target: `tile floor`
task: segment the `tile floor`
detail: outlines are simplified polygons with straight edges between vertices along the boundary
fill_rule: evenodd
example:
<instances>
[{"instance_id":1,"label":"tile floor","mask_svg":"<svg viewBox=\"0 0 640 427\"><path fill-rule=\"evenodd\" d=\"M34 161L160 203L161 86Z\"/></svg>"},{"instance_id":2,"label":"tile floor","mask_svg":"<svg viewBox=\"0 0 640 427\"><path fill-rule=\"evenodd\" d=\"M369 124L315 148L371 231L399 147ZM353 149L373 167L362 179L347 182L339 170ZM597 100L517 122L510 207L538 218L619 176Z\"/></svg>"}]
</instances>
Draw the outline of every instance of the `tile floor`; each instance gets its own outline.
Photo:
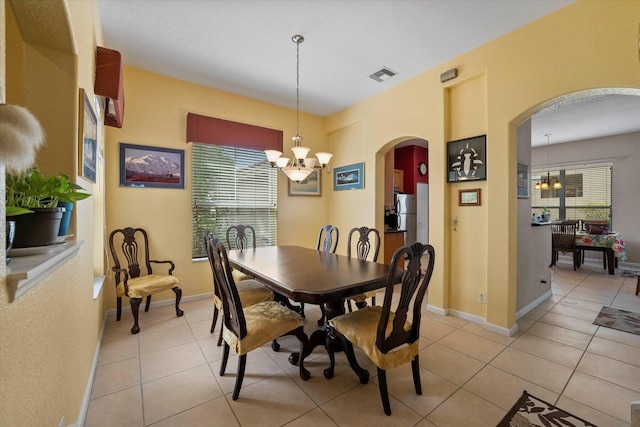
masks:
<instances>
[{"instance_id":1,"label":"tile floor","mask_svg":"<svg viewBox=\"0 0 640 427\"><path fill-rule=\"evenodd\" d=\"M584 265L575 273L567 260L561 260L553 275L552 296L518 321L520 331L512 338L488 332L478 325L454 316L441 316L428 312L423 316L420 360L423 395L417 397L413 388L410 364L391 370L387 375L393 413L390 418L384 415L379 397L375 367L360 353L357 360L372 373L369 384L361 385L349 367L342 353L338 356L335 377L328 381L322 376L329 359L318 347L305 364L313 376L306 382L300 380L297 368L288 364L288 354L299 347L294 337L280 338L281 351L275 354L268 345L249 353L241 397L236 402L231 399L238 356L231 355L225 377L218 376L222 350L215 345L218 333L209 334L213 302L204 299L183 303L184 317L176 318L171 306L155 307L140 316L141 334L132 336L129 332L131 317L127 312L120 323L110 316L107 320L85 426L332 426L367 426L384 424L390 426L495 426L524 390L602 426L630 426L629 401L640 401L640 336L596 326L591 323L604 304L640 313L640 297L634 295L636 279L621 277L622 267L611 277L598 265ZM312 331L319 316L317 308L307 304L308 334Z\"/></svg>"}]
</instances>

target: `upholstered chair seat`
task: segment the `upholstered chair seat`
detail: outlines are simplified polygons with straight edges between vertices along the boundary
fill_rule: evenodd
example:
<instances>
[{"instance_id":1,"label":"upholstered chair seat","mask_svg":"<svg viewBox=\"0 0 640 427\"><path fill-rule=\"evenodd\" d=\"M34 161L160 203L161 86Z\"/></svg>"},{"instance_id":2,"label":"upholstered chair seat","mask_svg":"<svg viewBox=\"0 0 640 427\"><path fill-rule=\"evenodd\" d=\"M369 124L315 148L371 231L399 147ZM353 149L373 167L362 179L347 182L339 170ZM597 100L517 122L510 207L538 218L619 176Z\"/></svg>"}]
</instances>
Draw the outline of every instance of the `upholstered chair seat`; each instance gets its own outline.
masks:
<instances>
[{"instance_id":1,"label":"upholstered chair seat","mask_svg":"<svg viewBox=\"0 0 640 427\"><path fill-rule=\"evenodd\" d=\"M337 330L354 345L360 348L370 359L377 367L386 370L394 368L403 364L408 363L418 354L419 348L419 340L401 347L399 347L387 353L382 353L376 344L376 340L378 327L382 313L382 306L369 306L359 310L348 313L334 318L329 321L330 325ZM385 338L388 338L392 332L395 313L390 311L385 334ZM411 323L407 321L404 327L405 331L411 331Z\"/></svg>"},{"instance_id":2,"label":"upholstered chair seat","mask_svg":"<svg viewBox=\"0 0 640 427\"><path fill-rule=\"evenodd\" d=\"M247 335L241 339L229 329L223 328L223 338L238 355L243 355L295 329L304 325L304 319L301 315L274 301L265 301L245 307L243 309L247 330Z\"/></svg>"},{"instance_id":3,"label":"upholstered chair seat","mask_svg":"<svg viewBox=\"0 0 640 427\"><path fill-rule=\"evenodd\" d=\"M150 274L150 275L137 277L128 280L128 294L129 298L142 298L162 291L171 289L181 284L182 281L180 277L169 275ZM126 295L125 294L124 283L119 283L116 289L118 298Z\"/></svg>"}]
</instances>

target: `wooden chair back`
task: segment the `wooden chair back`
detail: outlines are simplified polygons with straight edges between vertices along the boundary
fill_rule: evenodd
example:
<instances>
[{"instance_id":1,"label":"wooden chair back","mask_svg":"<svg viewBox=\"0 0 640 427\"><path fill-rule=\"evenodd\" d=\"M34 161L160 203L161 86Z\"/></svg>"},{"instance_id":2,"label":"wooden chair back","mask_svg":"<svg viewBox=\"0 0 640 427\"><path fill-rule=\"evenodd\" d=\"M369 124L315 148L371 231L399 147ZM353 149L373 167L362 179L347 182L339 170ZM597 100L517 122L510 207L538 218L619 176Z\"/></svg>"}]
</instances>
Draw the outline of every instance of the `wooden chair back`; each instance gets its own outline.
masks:
<instances>
[{"instance_id":1,"label":"wooden chair back","mask_svg":"<svg viewBox=\"0 0 640 427\"><path fill-rule=\"evenodd\" d=\"M109 237L109 247L114 262L115 280L117 285L121 279L119 269L124 268L128 269L129 278L135 278L140 276L153 274L151 263L170 263L169 274L171 274L175 268L173 261L161 261L151 260L149 256L149 249L148 236L145 230L141 228L126 227L122 229L116 229L112 231ZM122 241L118 240L120 235Z\"/></svg>"},{"instance_id":2,"label":"wooden chair back","mask_svg":"<svg viewBox=\"0 0 640 427\"><path fill-rule=\"evenodd\" d=\"M249 248L249 247L254 248L256 247L256 235L255 230L252 226L248 225L235 225L228 228L226 232L226 236L227 246L229 250L235 249L242 250ZM249 242L253 243L249 246Z\"/></svg>"},{"instance_id":3,"label":"wooden chair back","mask_svg":"<svg viewBox=\"0 0 640 427\"><path fill-rule=\"evenodd\" d=\"M575 252L576 248L575 239L578 226L578 221L570 221L561 221L551 224L552 230L552 249L555 250Z\"/></svg>"},{"instance_id":4,"label":"wooden chair back","mask_svg":"<svg viewBox=\"0 0 640 427\"><path fill-rule=\"evenodd\" d=\"M367 260L373 246L373 257L371 261L376 262L379 254L381 239L379 231L374 228L369 228L363 225L363 227L351 229L348 235L347 246L347 256L352 257L353 240L353 236L357 234L358 238L355 244L355 251L356 255L359 260Z\"/></svg>"},{"instance_id":5,"label":"wooden chair back","mask_svg":"<svg viewBox=\"0 0 640 427\"><path fill-rule=\"evenodd\" d=\"M408 246L401 247L395 252L391 261L386 287L383 307L377 330L376 345L382 353L386 353L406 343L410 344L416 341L419 337L422 304L433 272L435 257L435 249L430 245L418 242ZM394 307L395 316L393 322L393 328L390 334L386 334L395 289L397 289L397 274L398 268L403 270L400 286L400 295ZM411 328L407 331L403 328L410 315ZM427 264L424 272L422 267L425 260Z\"/></svg>"},{"instance_id":6,"label":"wooden chair back","mask_svg":"<svg viewBox=\"0 0 640 427\"><path fill-rule=\"evenodd\" d=\"M325 252L335 253L337 246L339 238L339 232L336 226L329 225L320 228L318 236L316 251L317 250Z\"/></svg>"},{"instance_id":7,"label":"wooden chair back","mask_svg":"<svg viewBox=\"0 0 640 427\"><path fill-rule=\"evenodd\" d=\"M247 328L240 298L231 271L232 271L224 244L211 235L207 240L206 249L214 277L215 287L219 290L223 308L223 318L224 326L233 333L241 340L247 335Z\"/></svg>"}]
</instances>

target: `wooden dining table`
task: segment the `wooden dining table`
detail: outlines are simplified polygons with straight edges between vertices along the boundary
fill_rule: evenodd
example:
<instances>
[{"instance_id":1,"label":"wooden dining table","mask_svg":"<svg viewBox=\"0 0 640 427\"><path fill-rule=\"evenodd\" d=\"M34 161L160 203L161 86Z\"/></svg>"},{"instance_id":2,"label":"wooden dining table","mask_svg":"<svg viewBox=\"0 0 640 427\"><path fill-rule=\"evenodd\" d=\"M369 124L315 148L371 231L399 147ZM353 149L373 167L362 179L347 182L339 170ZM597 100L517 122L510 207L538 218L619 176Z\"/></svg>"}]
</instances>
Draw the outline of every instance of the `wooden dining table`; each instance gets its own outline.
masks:
<instances>
[{"instance_id":1,"label":"wooden dining table","mask_svg":"<svg viewBox=\"0 0 640 427\"><path fill-rule=\"evenodd\" d=\"M296 302L324 305L327 322L324 329L314 331L310 338L307 352L300 357L305 358L319 345L328 346L328 320L345 313L345 298L385 287L390 266L297 246L272 246L240 250L231 250L228 254L230 264L236 269L255 278L277 293ZM292 364L297 364L300 356L293 352L289 359ZM334 373L327 368L324 373L326 378L331 378ZM356 374L361 375L363 370L358 367L353 367ZM402 271L398 270L398 280ZM342 351L340 347L335 351Z\"/></svg>"}]
</instances>

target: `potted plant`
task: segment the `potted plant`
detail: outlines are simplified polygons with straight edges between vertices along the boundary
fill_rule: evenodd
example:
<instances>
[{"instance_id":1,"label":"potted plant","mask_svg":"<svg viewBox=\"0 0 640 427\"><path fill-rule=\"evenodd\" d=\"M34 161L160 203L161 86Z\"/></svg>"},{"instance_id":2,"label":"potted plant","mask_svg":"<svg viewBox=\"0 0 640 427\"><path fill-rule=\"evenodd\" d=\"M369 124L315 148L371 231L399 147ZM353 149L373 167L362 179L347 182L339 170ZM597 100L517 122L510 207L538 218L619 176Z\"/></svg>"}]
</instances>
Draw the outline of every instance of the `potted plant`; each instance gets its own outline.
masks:
<instances>
[{"instance_id":1,"label":"potted plant","mask_svg":"<svg viewBox=\"0 0 640 427\"><path fill-rule=\"evenodd\" d=\"M90 196L90 194L77 191L84 189L78 185L70 182L69 178L63 174L48 177L44 176L34 167L18 175L6 174L6 215L16 222L16 227L13 245L14 248L49 245L55 243L60 232L62 217L66 210L64 207L58 207L58 202L74 203Z\"/></svg>"},{"instance_id":2,"label":"potted plant","mask_svg":"<svg viewBox=\"0 0 640 427\"><path fill-rule=\"evenodd\" d=\"M545 207L542 210L542 221L545 222L550 222L551 220L551 213L549 209Z\"/></svg>"}]
</instances>

